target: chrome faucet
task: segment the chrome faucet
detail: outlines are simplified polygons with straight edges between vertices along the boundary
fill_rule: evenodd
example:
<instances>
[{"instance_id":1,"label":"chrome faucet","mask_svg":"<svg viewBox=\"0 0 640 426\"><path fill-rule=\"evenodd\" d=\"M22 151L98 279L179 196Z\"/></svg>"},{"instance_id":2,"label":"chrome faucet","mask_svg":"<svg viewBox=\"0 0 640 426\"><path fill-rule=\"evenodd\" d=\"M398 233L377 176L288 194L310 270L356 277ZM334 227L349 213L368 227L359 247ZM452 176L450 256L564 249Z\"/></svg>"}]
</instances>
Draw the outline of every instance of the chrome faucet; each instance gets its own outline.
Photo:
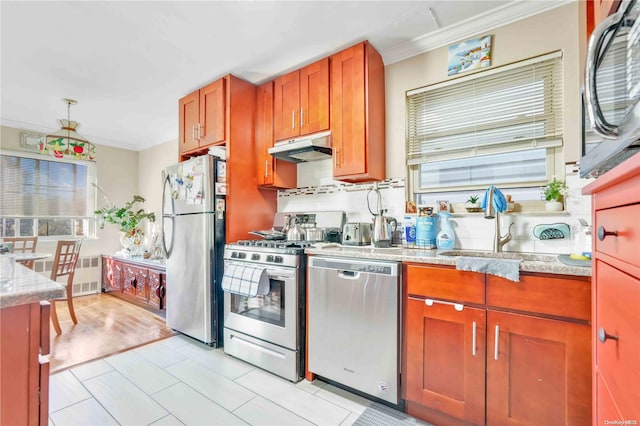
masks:
<instances>
[{"instance_id":1,"label":"chrome faucet","mask_svg":"<svg viewBox=\"0 0 640 426\"><path fill-rule=\"evenodd\" d=\"M501 235L500 226L500 212L496 210L493 204L494 192L494 188L492 185L488 191L486 198L485 209L485 213L484 215L485 219L495 219L495 234L493 244L493 252L498 253L502 252L502 247L512 239L511 230L513 223L510 224L507 234L503 236Z\"/></svg>"}]
</instances>

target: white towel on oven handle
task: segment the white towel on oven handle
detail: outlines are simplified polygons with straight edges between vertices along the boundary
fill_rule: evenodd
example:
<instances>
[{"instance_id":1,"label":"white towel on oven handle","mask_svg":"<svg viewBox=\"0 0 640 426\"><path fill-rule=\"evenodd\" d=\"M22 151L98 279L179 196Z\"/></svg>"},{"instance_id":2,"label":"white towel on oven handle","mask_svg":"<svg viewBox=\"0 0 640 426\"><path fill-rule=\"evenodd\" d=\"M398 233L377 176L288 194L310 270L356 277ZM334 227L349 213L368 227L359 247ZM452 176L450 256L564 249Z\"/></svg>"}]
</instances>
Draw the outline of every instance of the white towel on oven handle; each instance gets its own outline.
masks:
<instances>
[{"instance_id":1,"label":"white towel on oven handle","mask_svg":"<svg viewBox=\"0 0 640 426\"><path fill-rule=\"evenodd\" d=\"M267 295L270 291L270 281L265 267L256 265L239 263L225 262L224 268L224 272L221 285L223 291L249 297L255 297L258 295Z\"/></svg>"}]
</instances>

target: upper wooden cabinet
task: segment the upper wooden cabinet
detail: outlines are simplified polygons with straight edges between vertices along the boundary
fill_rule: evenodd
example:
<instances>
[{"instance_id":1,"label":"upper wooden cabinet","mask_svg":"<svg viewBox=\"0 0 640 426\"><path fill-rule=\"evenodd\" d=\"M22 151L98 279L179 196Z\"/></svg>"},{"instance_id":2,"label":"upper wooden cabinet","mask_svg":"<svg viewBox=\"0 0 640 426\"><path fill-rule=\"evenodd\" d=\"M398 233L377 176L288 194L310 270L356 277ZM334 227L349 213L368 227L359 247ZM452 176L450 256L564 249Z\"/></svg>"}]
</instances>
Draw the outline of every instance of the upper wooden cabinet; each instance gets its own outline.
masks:
<instances>
[{"instance_id":1,"label":"upper wooden cabinet","mask_svg":"<svg viewBox=\"0 0 640 426\"><path fill-rule=\"evenodd\" d=\"M284 140L329 129L329 58L325 58L302 68L280 77L275 80L274 97L274 132L276 141Z\"/></svg>"},{"instance_id":2,"label":"upper wooden cabinet","mask_svg":"<svg viewBox=\"0 0 640 426\"><path fill-rule=\"evenodd\" d=\"M367 42L363 42L331 56L331 123L333 154L333 173L335 179L350 182L359 182L381 180L385 179L385 102L384 65L380 54Z\"/></svg>"},{"instance_id":3,"label":"upper wooden cabinet","mask_svg":"<svg viewBox=\"0 0 640 426\"><path fill-rule=\"evenodd\" d=\"M179 100L179 144L180 154L188 153L218 143L225 142L225 124L226 120L225 95L225 79L222 78L184 97Z\"/></svg>"},{"instance_id":4,"label":"upper wooden cabinet","mask_svg":"<svg viewBox=\"0 0 640 426\"><path fill-rule=\"evenodd\" d=\"M268 149L272 147L274 143L274 128L273 124L274 96L274 82L270 81L261 85L257 88L256 99L256 129L255 133L256 145L257 170L256 174L259 186L274 188L295 188L297 183L297 168L295 163L288 162L276 159L268 153Z\"/></svg>"}]
</instances>

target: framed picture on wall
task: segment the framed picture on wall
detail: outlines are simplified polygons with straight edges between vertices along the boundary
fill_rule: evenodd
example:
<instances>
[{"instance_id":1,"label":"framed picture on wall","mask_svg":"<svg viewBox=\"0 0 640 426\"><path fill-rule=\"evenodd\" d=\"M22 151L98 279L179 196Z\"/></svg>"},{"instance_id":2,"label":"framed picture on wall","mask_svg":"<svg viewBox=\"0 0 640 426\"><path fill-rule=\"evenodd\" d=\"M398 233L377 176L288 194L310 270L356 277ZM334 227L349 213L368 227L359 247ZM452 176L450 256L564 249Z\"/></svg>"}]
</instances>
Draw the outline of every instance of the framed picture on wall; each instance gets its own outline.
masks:
<instances>
[{"instance_id":1,"label":"framed picture on wall","mask_svg":"<svg viewBox=\"0 0 640 426\"><path fill-rule=\"evenodd\" d=\"M448 53L447 75L452 76L462 72L466 72L491 66L492 44L492 35L487 35L482 37L465 41L449 46Z\"/></svg>"}]
</instances>

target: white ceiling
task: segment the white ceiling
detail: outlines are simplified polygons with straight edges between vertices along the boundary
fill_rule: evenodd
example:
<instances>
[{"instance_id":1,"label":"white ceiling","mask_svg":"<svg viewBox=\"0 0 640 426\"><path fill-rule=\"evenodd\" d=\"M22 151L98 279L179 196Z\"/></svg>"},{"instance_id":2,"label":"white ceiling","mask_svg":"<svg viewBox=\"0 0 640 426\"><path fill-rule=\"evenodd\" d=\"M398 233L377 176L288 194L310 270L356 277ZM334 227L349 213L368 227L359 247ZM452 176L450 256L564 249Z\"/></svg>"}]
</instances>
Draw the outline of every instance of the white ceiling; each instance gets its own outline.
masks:
<instances>
[{"instance_id":1,"label":"white ceiling","mask_svg":"<svg viewBox=\"0 0 640 426\"><path fill-rule=\"evenodd\" d=\"M1 1L0 5L1 31L0 119L3 125L47 133L58 129L57 119L66 118L67 110L63 98L77 99L79 103L71 108L71 119L81 123L79 133L95 143L136 150L140 150L178 138L178 99L229 72L252 83L261 83L366 39L382 54L386 65L564 4L572 0L331 1Z\"/></svg>"}]
</instances>

